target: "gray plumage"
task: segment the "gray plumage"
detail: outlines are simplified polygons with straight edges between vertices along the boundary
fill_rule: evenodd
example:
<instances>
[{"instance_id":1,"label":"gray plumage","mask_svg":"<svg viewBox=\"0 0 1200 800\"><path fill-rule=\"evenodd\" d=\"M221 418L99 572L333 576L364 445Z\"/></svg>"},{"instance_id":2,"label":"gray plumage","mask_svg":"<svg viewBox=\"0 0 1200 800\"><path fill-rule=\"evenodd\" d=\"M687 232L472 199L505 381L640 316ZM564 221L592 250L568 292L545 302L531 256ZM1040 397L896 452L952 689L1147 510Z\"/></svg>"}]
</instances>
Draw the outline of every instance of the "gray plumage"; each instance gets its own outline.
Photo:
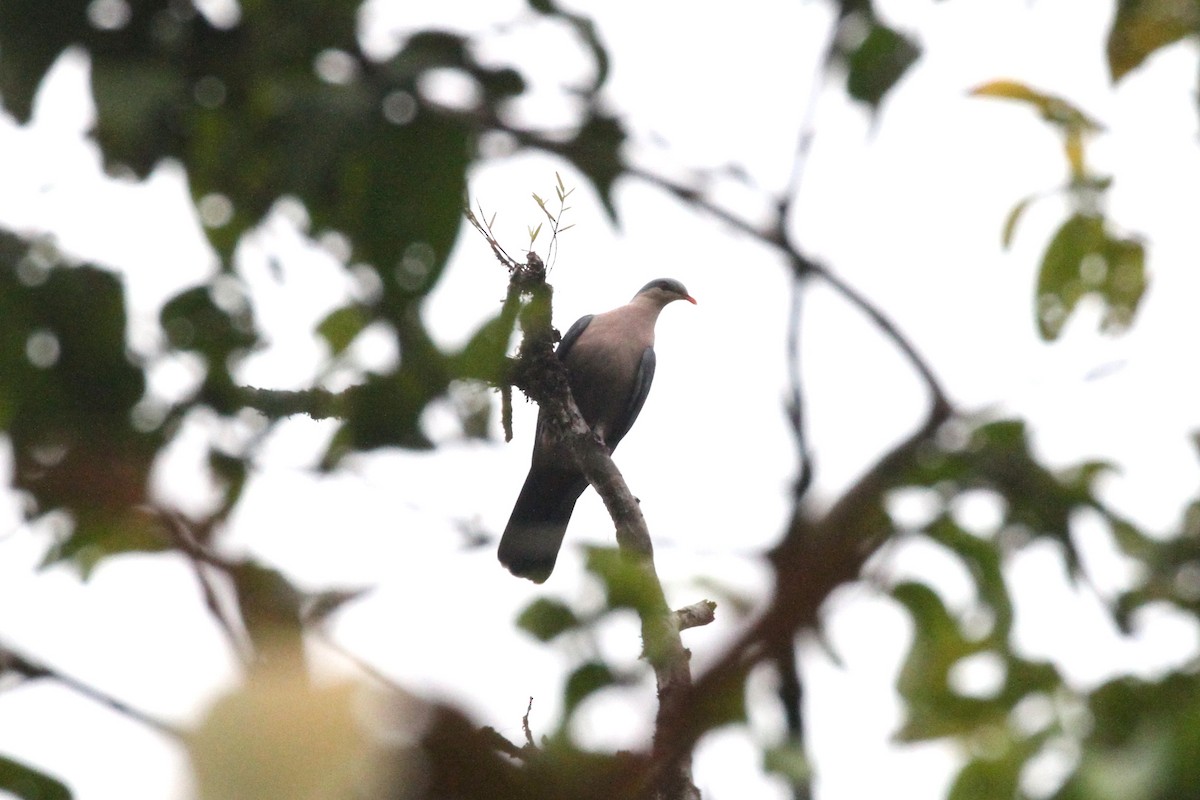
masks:
<instances>
[{"instance_id":1,"label":"gray plumage","mask_svg":"<svg viewBox=\"0 0 1200 800\"><path fill-rule=\"evenodd\" d=\"M631 427L646 400L655 371L654 328L661 309L677 299L696 303L679 281L660 278L645 285L627 305L604 313L582 317L568 331L557 348L557 356L565 365L572 394L584 419L612 452ZM541 584L552 571L576 501L588 485L566 446L550 437L543 416L540 412L530 469L500 542L497 558L514 574Z\"/></svg>"}]
</instances>

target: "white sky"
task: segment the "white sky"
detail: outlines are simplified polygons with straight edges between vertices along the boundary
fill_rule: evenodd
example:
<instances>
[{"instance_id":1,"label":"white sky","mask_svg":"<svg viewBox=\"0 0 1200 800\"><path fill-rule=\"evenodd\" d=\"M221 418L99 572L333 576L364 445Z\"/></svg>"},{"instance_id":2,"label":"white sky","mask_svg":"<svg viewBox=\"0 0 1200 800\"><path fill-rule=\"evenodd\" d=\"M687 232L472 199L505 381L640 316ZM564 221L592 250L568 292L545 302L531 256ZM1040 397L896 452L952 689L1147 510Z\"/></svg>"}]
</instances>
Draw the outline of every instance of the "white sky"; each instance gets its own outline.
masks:
<instances>
[{"instance_id":1,"label":"white sky","mask_svg":"<svg viewBox=\"0 0 1200 800\"><path fill-rule=\"evenodd\" d=\"M1200 423L1200 381L1180 361L1182 344L1200 335L1187 298L1196 297L1200 168L1194 99L1195 48L1171 47L1112 91L1102 57L1110 5L1060 1L895 2L879 3L887 19L923 40L926 52L873 123L836 90L824 92L793 232L802 246L879 303L928 358L958 404L1024 414L1036 423L1038 451L1052 464L1103 456L1124 466L1107 486L1109 499L1156 530L1167 530L1197 483L1197 463L1186 434ZM644 505L672 601L682 606L709 594L689 581L704 575L761 598L769 574L751 558L779 536L795 464L782 412L787 281L772 254L634 181L616 187L623 229L612 230L583 179L552 158L528 154L476 167L470 191L498 220L500 237L518 251L537 212L528 193L550 194L555 169L578 191L555 271L557 325L622 303L651 277L682 279L700 305L666 309L658 328L659 367L652 397L616 459ZM356 458L335 476L319 477L310 469L332 429L306 420L288 421L272 436L225 542L283 568L304 586L369 585L376 591L338 616L337 641L409 687L459 702L515 740L529 695L535 733L547 732L556 717L562 677L581 647L541 647L511 630L516 613L538 595L595 603L596 588L582 582L581 543L610 540L604 509L591 492L580 502L559 567L544 588L515 580L497 565L491 548L462 552L459 522L501 531L526 470L534 409L518 402L514 444L462 444L435 412L428 425L446 443L433 455L390 452ZM745 1L732 13L700 4L658 3L600 13L596 21L614 59L607 97L634 125L639 163L670 171L736 162L766 188L783 185L826 16L821 4ZM10 498L0 513L0 637L154 715L190 723L233 678L233 665L181 561L135 555L107 561L85 585L61 567L37 571L48 533L23 527ZM53 231L63 248L118 267L128 280L133 344L151 341L158 304L209 274L209 259L176 167L165 166L142 186L102 180L95 150L80 139L91 119L78 64L63 63L27 131L0 121L0 224L20 231ZM1018 105L966 98L969 87L1000 77L1024 80L1075 102L1107 126L1090 151L1098 170L1116 175L1108 211L1118 229L1147 237L1153 281L1135 330L1122 339L1101 338L1087 309L1053 347L1036 340L1031 305L1036 262L1065 209L1060 201L1044 200L1029 211L1008 254L998 243L1003 217L1020 196L1055 186L1065 173L1056 137ZM942 796L954 769L950 746L894 747L887 742L900 717L892 683L910 633L902 610L869 589L842 590L828 608L829 635L845 666L805 647L810 746L818 766L818 799ZM903 360L841 299L815 285L806 302L803 355L820 496L828 498L921 418L925 400ZM54 685L28 685L0 694L0 750L64 778L80 799L187 797L186 760L169 742ZM1054 549L1039 543L1012 559L1007 575L1017 600L1017 647L1029 657L1052 657L1078 686L1090 687L1123 669L1148 674L1196 653L1197 624L1166 612L1147 614L1137 636L1123 641L1101 615L1096 597L1069 587ZM348 296L349 285L330 258L313 253L278 219L248 252L242 270L273 346L246 364L244 378L259 385L301 386L321 362L311 325ZM780 786L762 775L752 741L770 741L783 727L766 674L752 680L754 731L728 730L709 736L697 754L697 781L711 799L782 797ZM460 343L502 298L505 278L482 241L466 233L426 315L440 341ZM581 63L562 31L542 24L501 37L484 52L502 61L535 52L555 66L527 103L531 117L565 119L553 84L572 80ZM646 686L600 696L588 704L576 733L595 746L637 746L647 734L652 690ZM934 577L951 608L966 612L974 601L964 571L932 545L900 544L874 567L886 579ZM212 435L212 421L198 413L159 467L155 486L184 509L204 506L194 475ZM377 48L392 28L440 23L486 28L475 2L440 3L427 20L379 1ZM684 634L698 668L709 662L737 625L725 606L713 626ZM1128 571L1098 533L1082 543L1103 587L1120 586ZM599 636L604 653L629 662L637 655L636 623L617 618ZM177 392L189 369L177 361L155 367L152 385ZM290 254L281 284L260 263L263 246ZM741 212L760 207L742 191L725 186L720 196ZM986 528L989 509L981 502L970 519ZM523 4L492 8L498 20ZM366 342L363 358L386 358ZM661 135L669 151L646 144Z\"/></svg>"}]
</instances>

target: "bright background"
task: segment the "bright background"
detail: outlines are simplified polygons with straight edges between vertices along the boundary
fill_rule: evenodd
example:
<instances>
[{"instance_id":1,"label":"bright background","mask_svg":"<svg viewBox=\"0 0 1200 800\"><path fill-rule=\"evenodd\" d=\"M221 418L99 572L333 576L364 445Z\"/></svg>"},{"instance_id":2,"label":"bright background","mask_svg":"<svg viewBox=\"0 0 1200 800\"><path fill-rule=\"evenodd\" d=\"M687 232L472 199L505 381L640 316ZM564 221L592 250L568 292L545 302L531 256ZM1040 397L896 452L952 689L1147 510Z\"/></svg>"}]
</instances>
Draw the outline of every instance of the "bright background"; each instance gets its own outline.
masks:
<instances>
[{"instance_id":1,"label":"bright background","mask_svg":"<svg viewBox=\"0 0 1200 800\"><path fill-rule=\"evenodd\" d=\"M963 409L1024 415L1034 426L1039 454L1051 464L1103 457L1123 467L1104 489L1114 506L1154 530L1166 530L1198 481L1190 433L1200 421L1200 385L1185 345L1198 339L1200 162L1194 99L1195 46L1171 46L1113 90L1103 58L1112 5L1071 0L935 2L878 2L890 24L919 35L926 52L873 119L837 91L821 91L811 111L816 131L791 229L798 243L882 307L932 365ZM511 253L527 245L526 226L541 219L529 193L552 195L555 170L575 190L554 271L556 325L624 303L647 279L682 279L700 305L668 307L659 322L655 390L616 459L647 514L671 602L682 606L712 594L691 579L707 575L756 599L766 595L770 573L754 559L783 529L796 453L783 413L788 282L784 265L756 242L682 208L653 185L624 180L614 191L623 227L614 229L583 179L547 156L521 154L480 164L469 184ZM535 408L517 399L514 443L464 443L436 410L426 420L438 450L357 455L330 477L313 470L333 427L295 418L274 432L222 544L278 565L305 587L375 587L335 618L335 641L414 691L456 701L515 741L529 695L535 735L553 725L573 645L546 647L513 630L514 616L538 595L598 604L596 587L583 579L581 544L610 542L611 526L593 492L580 502L555 574L542 588L514 579L494 562L494 545L468 549L464 530L499 534L526 471ZM822 4L745 0L736 7L651 2L595 14L614 67L605 95L633 126L638 162L670 176L735 163L768 193L786 185L829 17ZM174 555L128 556L104 561L86 585L62 565L39 571L53 526L24 526L12 497L0 509L0 638L152 715L190 725L236 677L236 665L204 609L188 566ZM119 270L128 284L131 347L153 340L162 301L215 271L180 168L166 163L142 184L106 178L87 134L93 116L82 55L70 53L48 77L29 127L0 116L0 225L22 232L48 232L63 250ZM889 742L901 708L892 685L911 633L900 607L865 585L839 591L825 608L829 638L843 666L815 646L804 646L808 733L820 799L943 796L957 761L951 745L897 746ZM1096 333L1100 309L1083 309L1056 345L1038 341L1031 310L1036 262L1067 209L1060 199L1041 200L1024 218L1010 252L1000 248L1001 221L1019 197L1060 184L1066 167L1054 133L1022 106L967 97L969 88L995 78L1017 79L1069 99L1107 126L1088 149L1097 170L1117 176L1107 211L1123 232L1146 237L1152 281L1134 329L1116 340ZM802 359L817 474L814 496L829 500L878 454L918 424L926 405L920 384L893 347L831 290L814 283L805 300ZM1050 658L1082 689L1126 670L1147 676L1197 656L1197 623L1167 612L1142 614L1135 636L1122 638L1101 611L1103 598L1129 579L1127 566L1100 535L1079 540L1096 588L1072 586L1052 545L1034 544L1013 557L1007 576L1015 595L1017 648L1024 656ZM187 756L168 740L53 683L36 682L0 693L0 750L66 780L80 800L190 796ZM311 329L354 290L334 259L299 235L304 211L282 207L243 250L240 267L272 346L247 362L241 378L260 387L299 388L322 366L325 351ZM696 754L696 781L709 798L784 797L782 785L762 773L753 741L778 736L783 724L767 673L753 680L752 729L714 732ZM504 296L505 276L481 239L467 229L426 313L442 343L461 343ZM521 3L437 3L420 12L377 1L363 38L382 53L407 31L437 25L479 32L512 15ZM194 415L156 469L157 491L184 510L205 508L212 496L195 478L211 438L247 436L249 429ZM650 734L652 685L590 698L575 731L596 747L636 746ZM952 610L970 606L972 589L963 569L929 546L891 544L867 570L875 581L934 576ZM560 30L529 25L494 36L485 53L539 52L563 85L584 67ZM701 669L740 623L726 603L714 625L683 634ZM602 629L598 645L611 657L631 663L638 651L636 620L620 617ZM714 197L749 220L765 218L766 197L728 180ZM184 359L156 364L150 379L165 394L183 393L198 374ZM569 118L556 86L533 87L526 112L539 119ZM969 529L987 531L999 516L984 497L955 509ZM364 363L385 364L396 356L367 335L354 346ZM929 504L917 494L896 498L896 510L919 524ZM963 686L985 692L993 675L986 660L962 675ZM351 667L315 641L314 652L332 675ZM459 88L448 80L427 88L452 103ZM1053 789L1056 763L1029 778ZM281 254L282 281L267 268L268 255Z\"/></svg>"}]
</instances>

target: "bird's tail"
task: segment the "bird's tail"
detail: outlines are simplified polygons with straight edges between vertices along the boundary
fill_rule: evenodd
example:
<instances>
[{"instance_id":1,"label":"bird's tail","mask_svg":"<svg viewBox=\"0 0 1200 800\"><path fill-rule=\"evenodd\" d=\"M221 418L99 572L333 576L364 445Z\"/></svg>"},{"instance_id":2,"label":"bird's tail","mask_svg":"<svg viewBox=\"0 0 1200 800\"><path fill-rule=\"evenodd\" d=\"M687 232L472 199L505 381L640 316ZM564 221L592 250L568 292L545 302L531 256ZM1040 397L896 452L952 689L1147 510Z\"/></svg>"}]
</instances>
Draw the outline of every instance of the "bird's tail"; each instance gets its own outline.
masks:
<instances>
[{"instance_id":1,"label":"bird's tail","mask_svg":"<svg viewBox=\"0 0 1200 800\"><path fill-rule=\"evenodd\" d=\"M588 484L580 473L533 469L526 479L499 544L498 560L515 575L541 584L551 574L576 502Z\"/></svg>"}]
</instances>

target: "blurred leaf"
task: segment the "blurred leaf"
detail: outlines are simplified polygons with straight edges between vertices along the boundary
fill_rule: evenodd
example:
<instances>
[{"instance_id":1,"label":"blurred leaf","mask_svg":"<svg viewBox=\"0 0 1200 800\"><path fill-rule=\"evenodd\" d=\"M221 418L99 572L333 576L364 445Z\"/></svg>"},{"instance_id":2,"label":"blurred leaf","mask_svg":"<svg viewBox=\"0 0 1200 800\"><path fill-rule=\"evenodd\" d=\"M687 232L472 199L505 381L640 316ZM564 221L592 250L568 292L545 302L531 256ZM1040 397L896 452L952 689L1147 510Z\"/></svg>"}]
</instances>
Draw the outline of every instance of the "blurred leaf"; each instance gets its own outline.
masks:
<instances>
[{"instance_id":1,"label":"blurred leaf","mask_svg":"<svg viewBox=\"0 0 1200 800\"><path fill-rule=\"evenodd\" d=\"M617 682L617 678L608 666L602 662L592 661L584 664L573 670L566 680L564 691L564 719L569 718L582 701L595 692Z\"/></svg>"},{"instance_id":2,"label":"blurred leaf","mask_svg":"<svg viewBox=\"0 0 1200 800\"><path fill-rule=\"evenodd\" d=\"M1116 83L1156 51L1185 37L1200 32L1200 5L1194 0L1118 0L1116 13L1107 40L1108 63L1112 81Z\"/></svg>"},{"instance_id":3,"label":"blurred leaf","mask_svg":"<svg viewBox=\"0 0 1200 800\"><path fill-rule=\"evenodd\" d=\"M916 629L913 641L897 680L897 689L907 703L907 718L897 736L906 742L964 733L969 724L963 706L973 701L951 694L947 681L950 668L960 659L979 650L964 638L958 624L949 614L941 600L931 588L921 584L906 582L893 588L892 594L908 611Z\"/></svg>"},{"instance_id":4,"label":"blurred leaf","mask_svg":"<svg viewBox=\"0 0 1200 800\"><path fill-rule=\"evenodd\" d=\"M50 12L46 0L5 0L0 6L0 89L5 109L23 123L30 119L35 95L46 72L67 46L73 43L87 43L96 33L88 26L83 3L74 4L76 8L69 9L60 4Z\"/></svg>"},{"instance_id":5,"label":"blurred leaf","mask_svg":"<svg viewBox=\"0 0 1200 800\"><path fill-rule=\"evenodd\" d=\"M507 303L496 316L482 324L455 359L455 372L460 377L483 381L492 385L498 385L503 382L508 370L507 354L517 318L517 305Z\"/></svg>"},{"instance_id":6,"label":"blurred leaf","mask_svg":"<svg viewBox=\"0 0 1200 800\"><path fill-rule=\"evenodd\" d=\"M602 88L608 78L610 70L610 61L607 50L600 38L595 24L589 16L570 13L560 8L550 0L529 0L530 8L540 13L559 17L572 27L580 40L589 50L595 69L595 76L590 85L581 89L581 93L588 96L593 95Z\"/></svg>"},{"instance_id":7,"label":"blurred leaf","mask_svg":"<svg viewBox=\"0 0 1200 800\"><path fill-rule=\"evenodd\" d=\"M70 535L47 552L40 566L44 567L59 562L70 562L84 579L89 578L96 566L106 557L132 552L161 552L170 549L170 542L156 521L148 514L130 508L124 512L103 510L89 507L73 508L73 526Z\"/></svg>"},{"instance_id":8,"label":"blurred leaf","mask_svg":"<svg viewBox=\"0 0 1200 800\"><path fill-rule=\"evenodd\" d=\"M768 772L777 774L784 778L791 786L807 786L813 779L813 769L803 748L799 743L790 743L766 748L763 753L763 769Z\"/></svg>"},{"instance_id":9,"label":"blurred leaf","mask_svg":"<svg viewBox=\"0 0 1200 800\"><path fill-rule=\"evenodd\" d=\"M370 322L362 308L358 306L353 305L336 309L328 314L318 325L316 331L319 336L324 339L329 346L333 356L341 355L352 342Z\"/></svg>"},{"instance_id":10,"label":"blurred leaf","mask_svg":"<svg viewBox=\"0 0 1200 800\"><path fill-rule=\"evenodd\" d=\"M621 157L621 150L627 135L621 122L615 117L602 115L593 111L573 138L560 146L560 152L574 164L593 184L610 218L616 222L617 214L611 190L616 180L625 170Z\"/></svg>"},{"instance_id":11,"label":"blurred leaf","mask_svg":"<svg viewBox=\"0 0 1200 800\"><path fill-rule=\"evenodd\" d=\"M1195 797L1200 784L1200 762L1194 755L1200 751L1200 677L1191 672L1168 675L1160 681L1145 681L1134 678L1119 678L1104 685L1091 694L1088 704L1091 720L1077 769L1055 796L1055 800L1115 800L1129 798L1176 798Z\"/></svg>"},{"instance_id":12,"label":"blurred leaf","mask_svg":"<svg viewBox=\"0 0 1200 800\"><path fill-rule=\"evenodd\" d=\"M216 516L221 516L228 513L236 505L244 490L248 478L249 466L245 458L239 456L229 455L216 450L210 450L208 454L208 465L217 479L224 496Z\"/></svg>"},{"instance_id":13,"label":"blurred leaf","mask_svg":"<svg viewBox=\"0 0 1200 800\"><path fill-rule=\"evenodd\" d=\"M1131 324L1147 287L1144 246L1138 241L1131 239L1120 239L1109 237L1105 243L1106 268L1100 290L1108 305L1101 325L1106 332L1122 332Z\"/></svg>"},{"instance_id":14,"label":"blurred leaf","mask_svg":"<svg viewBox=\"0 0 1200 800\"><path fill-rule=\"evenodd\" d=\"M573 611L564 603L546 598L539 598L523 610L517 620L517 627L531 634L542 642L547 642L568 631L573 630L579 626L580 622Z\"/></svg>"},{"instance_id":15,"label":"blurred leaf","mask_svg":"<svg viewBox=\"0 0 1200 800\"><path fill-rule=\"evenodd\" d=\"M0 790L23 800L71 800L72 794L62 782L31 767L0 754Z\"/></svg>"},{"instance_id":16,"label":"blurred leaf","mask_svg":"<svg viewBox=\"0 0 1200 800\"><path fill-rule=\"evenodd\" d=\"M868 104L873 110L878 108L884 97L918 59L921 53L919 45L908 37L877 21L873 21L866 37L848 56L847 90L852 97Z\"/></svg>"},{"instance_id":17,"label":"blurred leaf","mask_svg":"<svg viewBox=\"0 0 1200 800\"><path fill-rule=\"evenodd\" d=\"M1010 247L1015 234L1015 230L1020 218L1031 204L1041 196L1036 194L1027 196L1014 205L1006 217L1002 231L1002 245L1006 250Z\"/></svg>"},{"instance_id":18,"label":"blurred leaf","mask_svg":"<svg viewBox=\"0 0 1200 800\"><path fill-rule=\"evenodd\" d=\"M432 444L421 428L420 421L423 411L432 400L445 392L449 382L446 358L439 353L422 358L416 354L403 358L399 371L386 375L369 374L366 382L353 388L348 395L346 418L330 446L323 461L324 468L330 468L349 452L393 446L414 449L429 449Z\"/></svg>"},{"instance_id":19,"label":"blurred leaf","mask_svg":"<svg viewBox=\"0 0 1200 800\"><path fill-rule=\"evenodd\" d=\"M1016 704L1027 695L1051 693L1061 687L1061 680L1056 669L1049 663L1024 660L1009 650L1007 631L981 640L969 640L936 593L924 584L905 582L893 587L892 594L908 611L915 627L914 639L897 680L898 690L907 703L906 718L897 736L901 741L916 741L951 736L969 738L991 729L1005 731L1008 718ZM987 653L1003 665L1003 679L996 691L985 696L969 696L959 693L951 684L951 671L961 660L980 653Z\"/></svg>"},{"instance_id":20,"label":"blurred leaf","mask_svg":"<svg viewBox=\"0 0 1200 800\"><path fill-rule=\"evenodd\" d=\"M218 363L234 352L255 346L258 342L248 307L237 301L236 310L230 311L231 304L218 305L214 297L214 287L200 286L184 291L166 303L160 313L160 321L172 346L179 349L198 352ZM231 284L225 283L224 288L230 288Z\"/></svg>"},{"instance_id":21,"label":"blurred leaf","mask_svg":"<svg viewBox=\"0 0 1200 800\"><path fill-rule=\"evenodd\" d=\"M1025 758L1015 757L1013 752L1006 750L1001 758L977 758L966 764L953 781L947 800L1008 800L1023 796L1018 790L1019 777L1025 762Z\"/></svg>"},{"instance_id":22,"label":"blurred leaf","mask_svg":"<svg viewBox=\"0 0 1200 800\"><path fill-rule=\"evenodd\" d=\"M0 233L0 385L0 426L7 434L13 451L12 485L34 499L28 514L65 510L74 522L70 534L45 556L47 562L69 557L85 574L105 555L132 550L159 549L162 543L135 508L146 501L148 474L163 437L161 430L143 431L133 427L134 410L147 391L143 370L129 361L125 340L127 322L121 281L109 272L90 266L65 266L52 248Z\"/></svg>"},{"instance_id":23,"label":"blurred leaf","mask_svg":"<svg viewBox=\"0 0 1200 800\"><path fill-rule=\"evenodd\" d=\"M232 375L231 357L250 350L260 344L249 305L239 285L228 279L220 278L213 286L199 286L184 291L167 302L160 311L160 323L172 347L202 355L205 361L206 372L199 399L221 414L232 414L241 408L242 400Z\"/></svg>"},{"instance_id":24,"label":"blurred leaf","mask_svg":"<svg viewBox=\"0 0 1200 800\"><path fill-rule=\"evenodd\" d=\"M640 613L655 610L657 593L653 576L634 560L623 556L618 548L588 547L586 563L587 570L598 577L606 589L607 609L628 608L636 610Z\"/></svg>"},{"instance_id":25,"label":"blurred leaf","mask_svg":"<svg viewBox=\"0 0 1200 800\"><path fill-rule=\"evenodd\" d=\"M1062 225L1051 240L1044 254L1040 268L1036 292L1036 305L1038 328L1043 340L1055 340L1086 289L1081 279L1081 268L1086 257L1101 258L1107 243L1103 219L1092 215L1075 214Z\"/></svg>"},{"instance_id":26,"label":"blurred leaf","mask_svg":"<svg viewBox=\"0 0 1200 800\"><path fill-rule=\"evenodd\" d=\"M1123 331L1132 320L1146 288L1145 255L1143 246L1137 240L1112 238L1106 230L1104 220L1093 215L1076 214L1066 221L1052 239L1043 257L1037 288L1037 303L1039 331L1044 339L1054 340L1082 297L1091 291L1105 300L1106 310L1102 325L1105 331Z\"/></svg>"},{"instance_id":27,"label":"blurred leaf","mask_svg":"<svg viewBox=\"0 0 1200 800\"><path fill-rule=\"evenodd\" d=\"M228 573L233 580L241 616L250 639L260 653L271 653L281 663L303 664L303 620L307 597L282 573L276 569L248 560L235 563Z\"/></svg>"},{"instance_id":28,"label":"blurred leaf","mask_svg":"<svg viewBox=\"0 0 1200 800\"><path fill-rule=\"evenodd\" d=\"M926 529L926 534L933 540L943 545L964 564L975 583L981 599L994 615L994 623L988 640L1001 646L1007 641L1013 621L1012 603L1003 577L1001 555L995 543L972 535L963 530L949 516L942 516Z\"/></svg>"},{"instance_id":29,"label":"blurred leaf","mask_svg":"<svg viewBox=\"0 0 1200 800\"><path fill-rule=\"evenodd\" d=\"M1092 484L1109 465L1099 462L1087 462L1059 472L1050 472L1031 453L1026 425L1020 420L998 420L979 425L970 433L970 440L964 449L937 453L921 461L908 477L912 484L962 492L973 487L994 490L1006 504L1004 527L1026 530L1030 535L1050 537L1062 546L1069 569L1073 575L1078 573L1079 559L1069 533L1071 515L1076 509L1097 507Z\"/></svg>"},{"instance_id":30,"label":"blurred leaf","mask_svg":"<svg viewBox=\"0 0 1200 800\"><path fill-rule=\"evenodd\" d=\"M968 93L973 96L1006 99L1026 103L1034 107L1045 120L1066 131L1091 132L1102 130L1103 126L1072 103L1058 96L1036 90L1023 83L1009 80L996 80L979 85Z\"/></svg>"}]
</instances>

